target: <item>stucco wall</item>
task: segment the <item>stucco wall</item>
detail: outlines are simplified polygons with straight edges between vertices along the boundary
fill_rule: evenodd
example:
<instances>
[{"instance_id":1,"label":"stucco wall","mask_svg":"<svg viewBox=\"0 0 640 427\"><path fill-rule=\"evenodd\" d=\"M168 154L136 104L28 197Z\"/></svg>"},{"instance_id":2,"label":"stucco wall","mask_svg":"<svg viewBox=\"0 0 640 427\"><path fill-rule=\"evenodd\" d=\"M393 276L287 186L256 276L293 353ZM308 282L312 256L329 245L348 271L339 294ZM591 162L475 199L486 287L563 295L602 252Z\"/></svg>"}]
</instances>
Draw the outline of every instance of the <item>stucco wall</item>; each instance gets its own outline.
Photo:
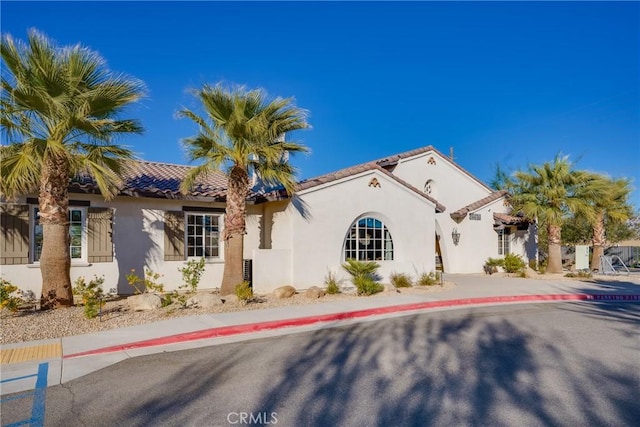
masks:
<instances>
[{"instance_id":1,"label":"stucco wall","mask_svg":"<svg viewBox=\"0 0 640 427\"><path fill-rule=\"evenodd\" d=\"M300 192L298 201L287 206L286 215L290 218L292 226L292 280L295 287L302 289L315 285L322 286L329 270L346 279L348 275L340 267L344 261L343 248L344 240L353 222L363 216L373 216L383 221L391 234L394 246L394 261L378 261L381 266L379 273L385 281L391 272L404 272L415 276L416 273L433 271L435 267L434 255L435 237L434 225L435 209L432 203L377 171L371 171L364 174L351 177L336 183ZM380 183L380 187L368 186L374 175ZM274 242L287 237L284 229Z\"/></svg>"},{"instance_id":2,"label":"stucco wall","mask_svg":"<svg viewBox=\"0 0 640 427\"><path fill-rule=\"evenodd\" d=\"M498 235L493 226L494 224L493 213L506 213L510 210L504 203L504 199L499 199L471 213L480 215L480 220L471 220L469 214L457 224L448 216L438 215L438 221L442 220L448 227L455 226L460 234L460 240L457 246L452 243L451 228L443 227L443 238L448 251L447 263L445 263L445 271L456 273L475 273L482 272L484 263L489 257L502 259L503 255L498 255ZM516 231L514 226L509 236L510 242L510 252L521 256L525 262L536 257L535 246L536 235L534 225L527 230Z\"/></svg>"},{"instance_id":3,"label":"stucco wall","mask_svg":"<svg viewBox=\"0 0 640 427\"><path fill-rule=\"evenodd\" d=\"M127 283L126 276L133 268L139 276L143 276L145 267L163 276L158 281L164 284L167 291L177 289L182 283L182 276L178 269L185 266L186 261L164 261L164 224L163 220L165 211L181 211L183 206L191 206L223 208L224 204L212 204L204 202L126 197L119 197L107 203L100 197L81 194L74 194L70 197L75 200L89 200L92 207L108 207L114 209L113 228L114 261L79 265L72 263L71 272L72 283L80 276L90 279L96 276L104 276L105 280L103 287L107 291L113 287L121 294L133 293L134 289ZM30 290L39 296L42 282L40 268L37 264L29 265L1 265L0 275L23 290ZM261 243L262 205L248 206L247 233L245 240L245 258L251 258L254 249L258 248ZM200 289L220 287L224 264L224 242L220 241L220 260L208 262L200 282Z\"/></svg>"},{"instance_id":4,"label":"stucco wall","mask_svg":"<svg viewBox=\"0 0 640 427\"><path fill-rule=\"evenodd\" d=\"M444 205L449 213L459 209L490 194L490 190L449 162L434 152L429 152L410 158L401 160L392 173L419 189L423 191L427 181L431 179L435 184L432 188L431 196Z\"/></svg>"},{"instance_id":5,"label":"stucco wall","mask_svg":"<svg viewBox=\"0 0 640 427\"><path fill-rule=\"evenodd\" d=\"M469 215L457 223L450 217L450 213L469 205L491 194L493 191L435 152L427 152L408 159L401 160L393 171L395 175L422 190L428 180L433 180L430 195L446 207L446 212L436 214L437 223L436 228L440 238L440 244L445 272L454 273L475 273L482 272L484 263L488 257L499 257L498 252L497 234L494 229L493 213L509 213L509 207L504 205L504 199L497 200L473 212L481 216L481 221L470 220ZM535 228L527 231L519 231L511 235L511 252L521 255L525 261L536 257ZM459 245L454 245L451 233L455 228L460 235Z\"/></svg>"}]
</instances>

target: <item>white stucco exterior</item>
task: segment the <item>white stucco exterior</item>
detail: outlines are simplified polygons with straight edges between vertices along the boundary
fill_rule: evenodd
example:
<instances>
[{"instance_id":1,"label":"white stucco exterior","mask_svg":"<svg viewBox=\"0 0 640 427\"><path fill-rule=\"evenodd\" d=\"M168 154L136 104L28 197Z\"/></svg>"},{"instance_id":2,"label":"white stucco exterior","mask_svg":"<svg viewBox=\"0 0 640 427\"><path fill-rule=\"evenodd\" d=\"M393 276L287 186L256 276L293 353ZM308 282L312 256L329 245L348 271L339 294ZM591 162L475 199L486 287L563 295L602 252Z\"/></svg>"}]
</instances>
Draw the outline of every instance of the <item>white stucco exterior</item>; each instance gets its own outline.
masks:
<instances>
[{"instance_id":1,"label":"white stucco exterior","mask_svg":"<svg viewBox=\"0 0 640 427\"><path fill-rule=\"evenodd\" d=\"M386 282L393 271L415 275L436 271L436 247L439 246L444 271L454 273L479 273L488 257L499 257L495 214L507 214L510 209L502 193L495 192L430 146L414 151L321 177L305 185L290 199L250 203L247 207L247 231L244 242L244 258L252 261L252 284L256 293L267 293L280 286L291 285L299 289L323 285L329 271L346 280L348 276L340 266L345 260L345 239L354 221L367 216L383 222L393 240L393 260L378 260L381 280ZM224 203L199 200L122 195L107 203L98 195L74 193L69 198L98 207L110 208L113 212L112 227L113 260L109 262L73 262L71 270L72 282L81 277L105 276L105 290L115 288L121 295L134 292L125 279L133 268L141 276L146 268L160 274L166 290L177 289L182 283L181 269L187 260L166 261L165 256L166 212L211 211L223 216ZM22 289L40 293L41 277L38 264L33 262L16 264L4 262L0 266L0 275ZM510 252L521 255L526 261L536 257L536 234L533 225L523 230L510 224ZM220 287L224 265L224 243L221 238L218 258L209 258L199 288ZM7 239L12 230L2 229L3 249L8 247ZM455 228L460 235L459 244L454 244L451 233ZM17 199L16 204L26 204L28 198ZM224 219L220 215L220 232Z\"/></svg>"}]
</instances>

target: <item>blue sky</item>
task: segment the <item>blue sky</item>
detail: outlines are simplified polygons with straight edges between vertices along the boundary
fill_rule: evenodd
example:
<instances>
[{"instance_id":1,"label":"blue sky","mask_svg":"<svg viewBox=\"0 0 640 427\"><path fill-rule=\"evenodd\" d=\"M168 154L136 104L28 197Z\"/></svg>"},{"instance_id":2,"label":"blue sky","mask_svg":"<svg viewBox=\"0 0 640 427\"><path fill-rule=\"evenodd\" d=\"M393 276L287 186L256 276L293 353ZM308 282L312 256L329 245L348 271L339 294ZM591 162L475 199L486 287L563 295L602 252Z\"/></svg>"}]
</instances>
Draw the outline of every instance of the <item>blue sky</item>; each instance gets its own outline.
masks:
<instances>
[{"instance_id":1,"label":"blue sky","mask_svg":"<svg viewBox=\"0 0 640 427\"><path fill-rule=\"evenodd\" d=\"M178 141L197 132L192 122L175 119L175 112L183 106L198 107L186 90L221 81L263 88L272 96L295 97L297 105L308 110L312 129L293 135L313 152L293 159L302 179L430 144L447 155L453 146L456 162L486 183L493 177L496 163L509 171L552 160L557 153L568 154L578 167L634 180L633 204L640 206L640 2L628 2L168 2L1 2L1 31L24 40L28 28L36 27L62 45L81 43L101 53L111 69L137 77L146 83L149 96L129 112L143 121L146 134L122 140L146 160L174 163L187 163Z\"/></svg>"}]
</instances>

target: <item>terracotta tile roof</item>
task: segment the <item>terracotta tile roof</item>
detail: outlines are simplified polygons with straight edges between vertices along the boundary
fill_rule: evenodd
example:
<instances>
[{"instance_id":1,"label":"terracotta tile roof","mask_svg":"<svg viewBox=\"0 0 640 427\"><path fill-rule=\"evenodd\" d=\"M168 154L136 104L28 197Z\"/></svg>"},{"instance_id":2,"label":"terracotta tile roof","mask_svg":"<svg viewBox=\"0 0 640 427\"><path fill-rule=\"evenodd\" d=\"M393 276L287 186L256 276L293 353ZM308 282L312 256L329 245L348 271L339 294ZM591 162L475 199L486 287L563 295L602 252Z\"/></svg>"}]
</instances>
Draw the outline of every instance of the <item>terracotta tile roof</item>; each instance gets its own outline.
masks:
<instances>
[{"instance_id":1,"label":"terracotta tile roof","mask_svg":"<svg viewBox=\"0 0 640 427\"><path fill-rule=\"evenodd\" d=\"M495 201L507 195L509 193L505 190L499 190L501 191L496 191L487 196L464 207L450 214L451 218L455 220L461 219L465 217L468 213L476 210L485 206L490 203Z\"/></svg>"},{"instance_id":2,"label":"terracotta tile roof","mask_svg":"<svg viewBox=\"0 0 640 427\"><path fill-rule=\"evenodd\" d=\"M154 197L175 199L180 198L211 198L215 200L225 200L226 194L227 180L223 173L216 171L211 172L201 179L197 186L187 195L182 194L179 187L189 171L193 167L189 166L143 161L131 161L125 166L122 177L124 184L119 193L124 195ZM70 189L85 192L93 192L97 191L96 183L90 175L81 175L71 180Z\"/></svg>"},{"instance_id":3,"label":"terracotta tile roof","mask_svg":"<svg viewBox=\"0 0 640 427\"><path fill-rule=\"evenodd\" d=\"M518 214L519 215L513 215L502 213L493 213L494 221L496 225L504 224L502 225L511 225L526 224L533 222L522 215Z\"/></svg>"},{"instance_id":4,"label":"terracotta tile roof","mask_svg":"<svg viewBox=\"0 0 640 427\"><path fill-rule=\"evenodd\" d=\"M345 178L354 175L364 172L373 170L377 170L426 199L435 204L437 212L444 212L446 207L430 196L403 180L394 175L379 165L375 162L368 162L343 169L300 182L297 187L298 190L304 190Z\"/></svg>"}]
</instances>

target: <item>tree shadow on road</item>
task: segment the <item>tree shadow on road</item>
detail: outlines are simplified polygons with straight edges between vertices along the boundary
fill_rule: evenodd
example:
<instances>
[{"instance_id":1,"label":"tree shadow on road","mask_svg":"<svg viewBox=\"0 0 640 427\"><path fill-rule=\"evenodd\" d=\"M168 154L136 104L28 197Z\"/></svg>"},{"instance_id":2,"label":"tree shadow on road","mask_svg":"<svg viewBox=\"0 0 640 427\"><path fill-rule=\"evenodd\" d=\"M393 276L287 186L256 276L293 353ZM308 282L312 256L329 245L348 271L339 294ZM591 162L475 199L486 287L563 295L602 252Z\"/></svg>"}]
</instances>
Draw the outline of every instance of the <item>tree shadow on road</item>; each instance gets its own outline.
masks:
<instances>
[{"instance_id":1,"label":"tree shadow on road","mask_svg":"<svg viewBox=\"0 0 640 427\"><path fill-rule=\"evenodd\" d=\"M615 307L586 302L575 303L505 306L476 310L432 312L290 335L286 337L255 340L200 349L134 358L112 368L108 380L89 375L72 387L79 408L94 401L111 402L105 410L127 425L144 426L173 425L229 425L228 413L239 412L268 415L275 413L279 426L466 426L535 425L556 426L579 425L640 425L640 406L638 402L640 359L613 363L566 338L574 331L560 324L543 334L538 323L541 316L556 316L560 323L582 304L583 326L586 330L610 323L592 320L604 315L615 320L619 328L640 326L640 308L638 303ZM640 343L629 336L626 341L636 348L611 350L639 354ZM123 402L117 384L125 384L129 394L137 397ZM134 376L113 380L133 372L145 377L145 382ZM593 329L594 334L606 334L608 330Z\"/></svg>"},{"instance_id":2,"label":"tree shadow on road","mask_svg":"<svg viewBox=\"0 0 640 427\"><path fill-rule=\"evenodd\" d=\"M574 372L568 372L561 384L570 389L540 391L540 380L553 381L554 370L544 364L551 360L561 366L574 363L557 350L554 343L545 342L517 325L504 320L479 321L474 315L461 319L432 316L413 316L381 322L360 324L341 333L331 330L317 331L297 353L290 356L286 376L272 386L267 396L253 409L257 411L278 412L286 425L342 426L347 425L546 425L611 425L617 421L640 421L640 408L632 400L640 385L638 379L612 369L600 361L584 355L580 360L581 366ZM558 411L560 399L573 408L566 411ZM596 390L590 389L593 380L603 386ZM591 381L585 381L584 374L591 376Z\"/></svg>"}]
</instances>

